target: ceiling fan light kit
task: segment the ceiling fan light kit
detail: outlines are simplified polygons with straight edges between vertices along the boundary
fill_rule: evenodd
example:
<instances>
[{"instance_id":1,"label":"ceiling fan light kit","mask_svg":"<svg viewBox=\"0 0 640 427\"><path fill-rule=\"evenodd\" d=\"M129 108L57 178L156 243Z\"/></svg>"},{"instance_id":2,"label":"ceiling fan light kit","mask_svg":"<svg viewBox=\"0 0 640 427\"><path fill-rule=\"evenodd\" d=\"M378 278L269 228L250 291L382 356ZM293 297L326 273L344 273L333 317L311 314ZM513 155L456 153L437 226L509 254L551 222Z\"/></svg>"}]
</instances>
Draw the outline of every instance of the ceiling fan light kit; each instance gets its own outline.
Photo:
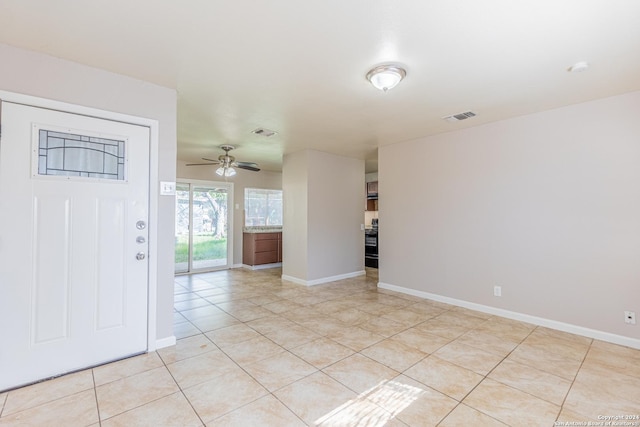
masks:
<instances>
[{"instance_id":1,"label":"ceiling fan light kit","mask_svg":"<svg viewBox=\"0 0 640 427\"><path fill-rule=\"evenodd\" d=\"M383 64L373 68L367 73L366 77L374 87L385 92L395 87L406 75L406 70L399 65L395 64Z\"/></svg>"},{"instance_id":2,"label":"ceiling fan light kit","mask_svg":"<svg viewBox=\"0 0 640 427\"><path fill-rule=\"evenodd\" d=\"M229 177L235 176L236 172L234 168L230 166L229 167L225 166L216 169L216 174L220 176Z\"/></svg>"}]
</instances>

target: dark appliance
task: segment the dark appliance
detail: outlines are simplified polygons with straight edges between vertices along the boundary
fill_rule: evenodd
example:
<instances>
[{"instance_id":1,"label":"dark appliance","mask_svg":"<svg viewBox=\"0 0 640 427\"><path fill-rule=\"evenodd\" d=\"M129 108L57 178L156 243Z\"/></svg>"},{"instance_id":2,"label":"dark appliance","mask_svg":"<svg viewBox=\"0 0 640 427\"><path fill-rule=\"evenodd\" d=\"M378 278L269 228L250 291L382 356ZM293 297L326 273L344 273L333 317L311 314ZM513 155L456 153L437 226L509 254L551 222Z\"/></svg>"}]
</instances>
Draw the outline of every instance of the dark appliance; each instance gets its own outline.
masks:
<instances>
[{"instance_id":1,"label":"dark appliance","mask_svg":"<svg viewBox=\"0 0 640 427\"><path fill-rule=\"evenodd\" d=\"M379 253L378 252L378 220L373 218L372 223L372 228L365 230L365 266L369 267L378 268Z\"/></svg>"}]
</instances>

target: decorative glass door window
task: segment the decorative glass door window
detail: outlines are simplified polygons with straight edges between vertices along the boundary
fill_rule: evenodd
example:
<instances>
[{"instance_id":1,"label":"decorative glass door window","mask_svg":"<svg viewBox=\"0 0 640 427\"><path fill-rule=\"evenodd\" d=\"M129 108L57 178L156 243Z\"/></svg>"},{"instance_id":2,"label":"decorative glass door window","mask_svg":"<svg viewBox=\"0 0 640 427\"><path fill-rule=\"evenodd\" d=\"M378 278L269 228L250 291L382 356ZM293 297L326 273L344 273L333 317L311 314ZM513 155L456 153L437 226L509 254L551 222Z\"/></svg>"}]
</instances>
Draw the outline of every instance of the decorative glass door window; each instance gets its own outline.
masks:
<instances>
[{"instance_id":1,"label":"decorative glass door window","mask_svg":"<svg viewBox=\"0 0 640 427\"><path fill-rule=\"evenodd\" d=\"M47 175L67 176L116 180L125 181L125 141L43 129L39 129L38 154L38 175Z\"/></svg>"}]
</instances>

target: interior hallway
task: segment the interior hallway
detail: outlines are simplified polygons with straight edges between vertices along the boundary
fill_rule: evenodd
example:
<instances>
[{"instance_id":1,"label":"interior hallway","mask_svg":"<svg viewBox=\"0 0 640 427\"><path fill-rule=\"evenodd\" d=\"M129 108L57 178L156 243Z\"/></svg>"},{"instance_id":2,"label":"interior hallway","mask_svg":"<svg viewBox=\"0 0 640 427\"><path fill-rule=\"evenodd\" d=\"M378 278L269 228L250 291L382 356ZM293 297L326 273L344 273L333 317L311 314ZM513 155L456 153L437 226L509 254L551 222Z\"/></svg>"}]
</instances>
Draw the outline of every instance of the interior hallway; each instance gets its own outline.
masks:
<instances>
[{"instance_id":1,"label":"interior hallway","mask_svg":"<svg viewBox=\"0 0 640 427\"><path fill-rule=\"evenodd\" d=\"M254 271L238 269L175 278L175 331L178 341L176 346L0 394L0 426L20 425L111 426L295 426L314 425L337 426L553 426L555 421L597 422L606 416L629 415L628 425L640 425L640 391L640 351L376 288L376 270L369 270L367 276L307 288L280 280L281 269Z\"/></svg>"}]
</instances>

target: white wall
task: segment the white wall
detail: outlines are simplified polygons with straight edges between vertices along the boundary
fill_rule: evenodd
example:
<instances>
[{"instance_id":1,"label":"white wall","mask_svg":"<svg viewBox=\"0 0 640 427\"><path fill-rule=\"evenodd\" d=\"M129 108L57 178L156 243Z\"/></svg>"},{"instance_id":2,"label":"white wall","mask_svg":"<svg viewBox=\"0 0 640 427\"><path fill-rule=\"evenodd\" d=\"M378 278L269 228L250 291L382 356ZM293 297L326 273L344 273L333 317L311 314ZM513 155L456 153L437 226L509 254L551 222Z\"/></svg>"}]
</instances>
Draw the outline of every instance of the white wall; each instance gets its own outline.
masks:
<instances>
[{"instance_id":1,"label":"white wall","mask_svg":"<svg viewBox=\"0 0 640 427\"><path fill-rule=\"evenodd\" d=\"M380 230L380 281L385 284L510 311L614 335L636 339L640 338L640 325L628 325L623 322L623 310L631 310L640 315L640 119L640 91L380 148L379 169L380 218L383 225ZM493 297L493 288L502 285L502 298Z\"/></svg>"},{"instance_id":2,"label":"white wall","mask_svg":"<svg viewBox=\"0 0 640 427\"><path fill-rule=\"evenodd\" d=\"M232 265L237 266L242 265L242 232L244 225L244 188L282 189L282 174L278 172L264 171L255 172L239 170L233 178L228 178L228 182L234 183L233 205L233 254ZM187 167L184 161L178 161L177 170L178 182L180 178L193 179L215 182L221 178L215 174L215 168L208 166L195 166ZM238 209L235 209L235 205L238 205Z\"/></svg>"},{"instance_id":3,"label":"white wall","mask_svg":"<svg viewBox=\"0 0 640 427\"><path fill-rule=\"evenodd\" d=\"M308 176L309 152L301 151L284 156L282 177L283 199L283 276L299 278L305 281L308 276L308 248L309 244L308 237Z\"/></svg>"},{"instance_id":4,"label":"white wall","mask_svg":"<svg viewBox=\"0 0 640 427\"><path fill-rule=\"evenodd\" d=\"M310 164L308 188L309 254L309 265L308 280L317 280L322 278L362 272L364 268L364 233L360 228L365 200L364 161L316 151L310 151L311 160Z\"/></svg>"},{"instance_id":5,"label":"white wall","mask_svg":"<svg viewBox=\"0 0 640 427\"><path fill-rule=\"evenodd\" d=\"M362 223L365 198L364 189L364 161L311 150L306 150L285 156L283 166L284 216L283 251L283 276L309 284L319 283L341 277L361 274L364 270L364 235L360 228Z\"/></svg>"},{"instance_id":6,"label":"white wall","mask_svg":"<svg viewBox=\"0 0 640 427\"><path fill-rule=\"evenodd\" d=\"M120 75L0 44L0 90L43 98L156 120L159 122L159 144L150 148L156 152L151 155L158 160L150 168L158 170L158 181L175 181L176 135L176 92L172 90ZM152 193L151 215L157 214L157 224L148 224L157 230L157 239L156 268L151 274L157 278L156 338L160 340L173 337L173 255L174 201L172 197L158 197ZM157 183L152 183L152 188L157 188Z\"/></svg>"}]
</instances>

